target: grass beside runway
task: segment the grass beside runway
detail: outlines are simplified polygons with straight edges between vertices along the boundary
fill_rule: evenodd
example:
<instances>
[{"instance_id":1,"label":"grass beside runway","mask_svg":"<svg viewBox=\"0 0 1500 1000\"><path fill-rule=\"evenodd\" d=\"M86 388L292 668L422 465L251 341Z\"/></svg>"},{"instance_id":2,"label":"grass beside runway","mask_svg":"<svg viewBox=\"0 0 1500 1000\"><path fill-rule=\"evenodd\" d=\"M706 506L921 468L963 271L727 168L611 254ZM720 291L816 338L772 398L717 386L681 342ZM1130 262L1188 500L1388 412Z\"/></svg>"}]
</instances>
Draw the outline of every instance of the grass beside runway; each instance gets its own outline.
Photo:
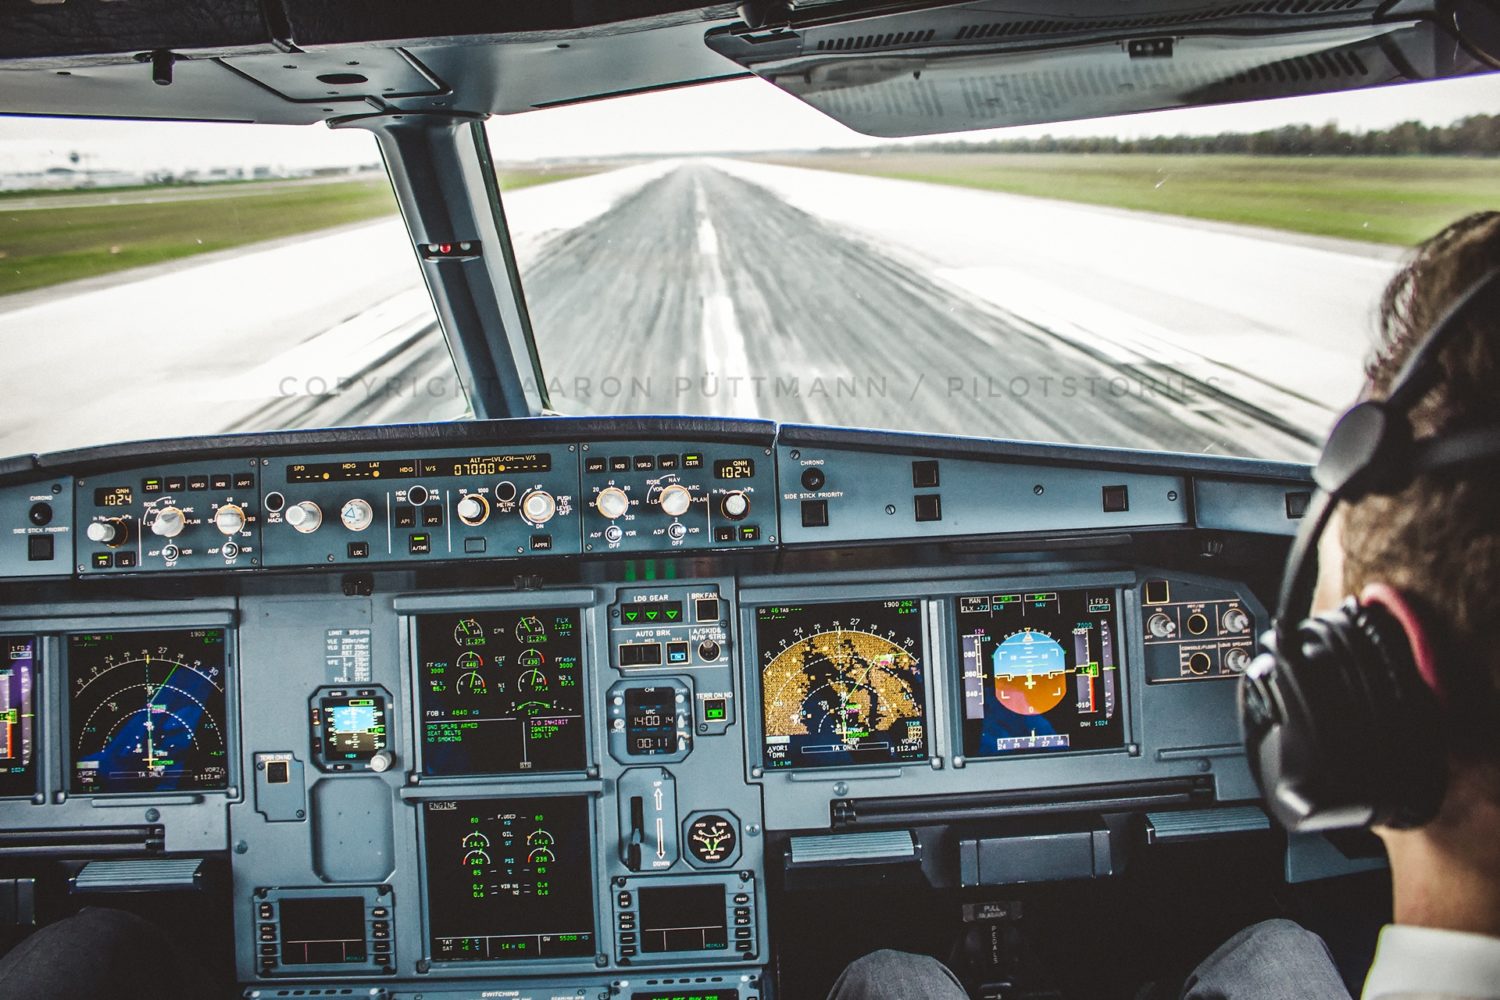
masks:
<instances>
[{"instance_id":1,"label":"grass beside runway","mask_svg":"<svg viewBox=\"0 0 1500 1000\"><path fill-rule=\"evenodd\" d=\"M1464 214L1500 205L1500 165L1493 159L1437 157L1264 157L1220 155L1060 154L894 152L862 155L846 153L775 157L776 163L937 183L1394 245L1413 245Z\"/></svg>"},{"instance_id":2,"label":"grass beside runway","mask_svg":"<svg viewBox=\"0 0 1500 1000\"><path fill-rule=\"evenodd\" d=\"M382 177L340 182L281 182L236 192L232 187L215 197L203 197L204 187L159 188L165 200L142 201L125 199L118 204L49 207L7 211L4 198L0 198L0 296L69 281L393 215L398 211L388 180ZM592 170L504 172L500 186L508 190L579 176ZM171 198L177 192L191 192L193 197Z\"/></svg>"}]
</instances>

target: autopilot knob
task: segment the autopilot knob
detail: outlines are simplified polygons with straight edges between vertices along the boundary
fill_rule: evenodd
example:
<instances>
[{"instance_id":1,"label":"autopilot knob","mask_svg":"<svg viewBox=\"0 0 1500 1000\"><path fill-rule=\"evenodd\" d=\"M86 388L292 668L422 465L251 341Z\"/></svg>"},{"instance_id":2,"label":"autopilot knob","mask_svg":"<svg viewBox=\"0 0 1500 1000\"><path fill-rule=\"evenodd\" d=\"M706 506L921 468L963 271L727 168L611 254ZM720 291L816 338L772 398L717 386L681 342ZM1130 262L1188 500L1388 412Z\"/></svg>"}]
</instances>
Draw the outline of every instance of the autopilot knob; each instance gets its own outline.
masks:
<instances>
[{"instance_id":1,"label":"autopilot knob","mask_svg":"<svg viewBox=\"0 0 1500 1000\"><path fill-rule=\"evenodd\" d=\"M151 524L151 529L154 534L166 538L172 538L178 536L186 526L185 516L181 510L174 506L168 506L158 511Z\"/></svg>"},{"instance_id":2,"label":"autopilot knob","mask_svg":"<svg viewBox=\"0 0 1500 1000\"><path fill-rule=\"evenodd\" d=\"M594 504L599 513L606 518L613 520L626 514L629 506L629 496L619 487L610 486L601 490L595 498Z\"/></svg>"},{"instance_id":3,"label":"autopilot knob","mask_svg":"<svg viewBox=\"0 0 1500 1000\"><path fill-rule=\"evenodd\" d=\"M128 536L128 530L123 522L117 519L90 522L85 532L89 540L112 547L116 547L124 543Z\"/></svg>"},{"instance_id":4,"label":"autopilot knob","mask_svg":"<svg viewBox=\"0 0 1500 1000\"><path fill-rule=\"evenodd\" d=\"M690 491L685 487L679 484L672 484L665 487L662 491L658 501L663 513L671 517L679 517L687 513L691 507L692 497Z\"/></svg>"},{"instance_id":5,"label":"autopilot knob","mask_svg":"<svg viewBox=\"0 0 1500 1000\"><path fill-rule=\"evenodd\" d=\"M526 494L522 501L522 514L529 521L535 524L541 524L550 521L556 512L556 501L548 492L537 490Z\"/></svg>"},{"instance_id":6,"label":"autopilot knob","mask_svg":"<svg viewBox=\"0 0 1500 1000\"><path fill-rule=\"evenodd\" d=\"M748 515L750 508L750 500L743 492L736 491L724 495L720 502L720 510L726 518L737 521L742 519Z\"/></svg>"},{"instance_id":7,"label":"autopilot knob","mask_svg":"<svg viewBox=\"0 0 1500 1000\"><path fill-rule=\"evenodd\" d=\"M313 501L302 501L286 509L283 516L286 522L300 533L309 534L316 531L322 523L322 512L319 506Z\"/></svg>"},{"instance_id":8,"label":"autopilot knob","mask_svg":"<svg viewBox=\"0 0 1500 1000\"><path fill-rule=\"evenodd\" d=\"M232 536L238 534L244 529L246 522L246 516L242 508L233 504L225 504L216 510L214 516L214 523L218 531L227 536Z\"/></svg>"},{"instance_id":9,"label":"autopilot knob","mask_svg":"<svg viewBox=\"0 0 1500 1000\"><path fill-rule=\"evenodd\" d=\"M490 511L489 503L484 497L478 494L467 494L460 498L456 506L456 513L461 522L468 526L475 527L484 523L488 518Z\"/></svg>"}]
</instances>

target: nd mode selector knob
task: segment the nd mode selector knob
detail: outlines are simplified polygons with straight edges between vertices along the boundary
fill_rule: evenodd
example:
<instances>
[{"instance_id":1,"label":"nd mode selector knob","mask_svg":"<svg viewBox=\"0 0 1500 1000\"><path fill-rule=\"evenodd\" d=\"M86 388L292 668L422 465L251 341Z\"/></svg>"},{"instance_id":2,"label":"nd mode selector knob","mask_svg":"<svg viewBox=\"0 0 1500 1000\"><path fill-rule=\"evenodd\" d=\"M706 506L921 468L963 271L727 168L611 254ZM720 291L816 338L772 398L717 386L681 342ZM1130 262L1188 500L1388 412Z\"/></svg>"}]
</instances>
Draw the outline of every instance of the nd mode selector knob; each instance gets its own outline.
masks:
<instances>
[{"instance_id":1,"label":"nd mode selector knob","mask_svg":"<svg viewBox=\"0 0 1500 1000\"><path fill-rule=\"evenodd\" d=\"M227 504L218 508L214 515L214 522L217 529L226 536L232 536L240 533L246 525L246 515L241 507L231 504Z\"/></svg>"},{"instance_id":2,"label":"nd mode selector knob","mask_svg":"<svg viewBox=\"0 0 1500 1000\"><path fill-rule=\"evenodd\" d=\"M691 507L692 497L691 492L684 486L677 484L671 484L663 489L658 500L660 506L664 514L673 517L679 517L687 513Z\"/></svg>"},{"instance_id":3,"label":"nd mode selector knob","mask_svg":"<svg viewBox=\"0 0 1500 1000\"><path fill-rule=\"evenodd\" d=\"M309 534L316 531L321 525L323 516L320 508L314 501L302 501L286 509L283 516L286 522L299 532Z\"/></svg>"},{"instance_id":4,"label":"nd mode selector knob","mask_svg":"<svg viewBox=\"0 0 1500 1000\"><path fill-rule=\"evenodd\" d=\"M537 490L526 494L522 501L521 510L524 517L534 524L541 524L550 521L556 512L556 502L552 495L542 490Z\"/></svg>"},{"instance_id":5,"label":"nd mode selector knob","mask_svg":"<svg viewBox=\"0 0 1500 1000\"><path fill-rule=\"evenodd\" d=\"M180 534L186 526L185 516L181 510L173 505L161 509L151 523L151 529L154 534L166 538L173 538Z\"/></svg>"},{"instance_id":6,"label":"nd mode selector knob","mask_svg":"<svg viewBox=\"0 0 1500 1000\"><path fill-rule=\"evenodd\" d=\"M611 486L603 489L596 496L594 504L598 512L606 518L613 520L625 515L628 511L629 505L629 496L620 488Z\"/></svg>"},{"instance_id":7,"label":"nd mode selector knob","mask_svg":"<svg viewBox=\"0 0 1500 1000\"><path fill-rule=\"evenodd\" d=\"M460 498L456 506L456 513L461 522L468 526L475 527L485 523L490 513L490 507L488 501L482 496L478 494L467 494Z\"/></svg>"}]
</instances>

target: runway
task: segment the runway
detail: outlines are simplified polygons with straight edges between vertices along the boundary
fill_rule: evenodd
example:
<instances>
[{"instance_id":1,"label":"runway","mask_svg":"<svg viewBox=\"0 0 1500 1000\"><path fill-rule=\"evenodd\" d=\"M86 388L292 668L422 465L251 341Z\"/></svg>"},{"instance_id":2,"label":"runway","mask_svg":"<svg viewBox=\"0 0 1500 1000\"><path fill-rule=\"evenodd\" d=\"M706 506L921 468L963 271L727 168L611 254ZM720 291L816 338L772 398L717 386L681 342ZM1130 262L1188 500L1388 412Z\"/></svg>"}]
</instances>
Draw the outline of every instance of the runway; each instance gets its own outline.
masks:
<instances>
[{"instance_id":1,"label":"runway","mask_svg":"<svg viewBox=\"0 0 1500 1000\"><path fill-rule=\"evenodd\" d=\"M1371 306L1395 266L1388 255L1297 242L1264 234L969 190L729 160L675 160L523 189L505 200L552 407L570 413L698 413L1303 460L1357 385ZM6 369L7 417L0 429L0 454L122 439L291 426L451 418L462 413L461 395L401 226L389 221L195 260L118 280L0 300L0 339L18 347Z\"/></svg>"}]
</instances>

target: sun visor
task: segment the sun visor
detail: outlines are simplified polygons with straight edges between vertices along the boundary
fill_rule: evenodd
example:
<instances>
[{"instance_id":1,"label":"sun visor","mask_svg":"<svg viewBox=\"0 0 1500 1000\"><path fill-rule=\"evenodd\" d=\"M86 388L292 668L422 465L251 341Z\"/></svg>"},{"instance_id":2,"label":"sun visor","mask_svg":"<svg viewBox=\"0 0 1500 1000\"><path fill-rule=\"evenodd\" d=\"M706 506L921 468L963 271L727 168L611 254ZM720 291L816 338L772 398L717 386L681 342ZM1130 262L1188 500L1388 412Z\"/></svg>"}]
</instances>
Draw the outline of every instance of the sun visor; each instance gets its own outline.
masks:
<instances>
[{"instance_id":1,"label":"sun visor","mask_svg":"<svg viewBox=\"0 0 1500 1000\"><path fill-rule=\"evenodd\" d=\"M1074 120L1159 110L1347 90L1486 72L1492 68L1460 40L1452 21L1413 6L1401 10L1358 0L1272 0L1224 5L1075 3L1072 7L1042 3L976 3L751 28L742 24L708 33L709 47L856 131L879 137L901 137Z\"/></svg>"}]
</instances>

